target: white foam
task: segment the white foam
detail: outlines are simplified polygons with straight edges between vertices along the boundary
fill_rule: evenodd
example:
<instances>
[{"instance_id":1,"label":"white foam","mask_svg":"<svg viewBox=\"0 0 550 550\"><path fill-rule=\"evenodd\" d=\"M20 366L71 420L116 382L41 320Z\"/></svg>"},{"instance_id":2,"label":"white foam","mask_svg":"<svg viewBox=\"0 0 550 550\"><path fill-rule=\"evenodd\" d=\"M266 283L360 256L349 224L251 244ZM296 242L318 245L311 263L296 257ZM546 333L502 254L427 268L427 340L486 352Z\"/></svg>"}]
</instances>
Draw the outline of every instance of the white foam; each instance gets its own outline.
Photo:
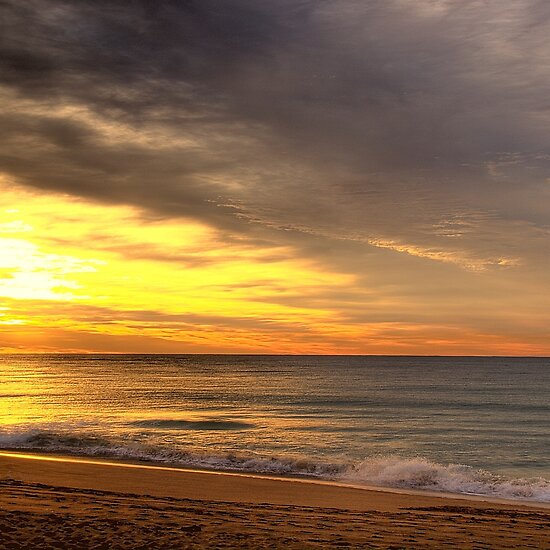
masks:
<instances>
[{"instance_id":1,"label":"white foam","mask_svg":"<svg viewBox=\"0 0 550 550\"><path fill-rule=\"evenodd\" d=\"M20 428L13 430L0 430L0 447L6 449L47 451L73 455L118 458L130 460L151 461L166 464L223 471L231 471L277 475L307 476L325 480L384 487L437 491L445 493L471 494L520 500L550 502L550 481L542 478L523 479L500 476L459 464L439 464L424 458L406 458L395 456L383 456L372 458L356 463L330 463L321 461L299 459L292 457L270 457L255 455L218 454L182 451L166 446L157 446L107 439L86 430L75 432Z\"/></svg>"},{"instance_id":2,"label":"white foam","mask_svg":"<svg viewBox=\"0 0 550 550\"><path fill-rule=\"evenodd\" d=\"M404 458L393 456L386 456L366 460L351 466L338 476L342 480L387 487L428 490L455 493L483 495L514 499L526 499L546 502L550 502L550 481L542 478L523 479L519 478L509 478L492 474L486 471L459 464L442 465L423 458Z\"/></svg>"}]
</instances>

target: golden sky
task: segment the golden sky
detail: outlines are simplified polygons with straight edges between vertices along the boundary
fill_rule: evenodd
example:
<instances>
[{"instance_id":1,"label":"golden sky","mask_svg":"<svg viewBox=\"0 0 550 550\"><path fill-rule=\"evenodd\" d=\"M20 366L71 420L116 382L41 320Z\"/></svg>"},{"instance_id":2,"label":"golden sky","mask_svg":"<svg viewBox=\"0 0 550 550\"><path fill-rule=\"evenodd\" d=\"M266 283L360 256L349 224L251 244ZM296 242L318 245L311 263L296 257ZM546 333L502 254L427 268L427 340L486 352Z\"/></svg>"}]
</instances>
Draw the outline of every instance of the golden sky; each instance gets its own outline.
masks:
<instances>
[{"instance_id":1,"label":"golden sky","mask_svg":"<svg viewBox=\"0 0 550 550\"><path fill-rule=\"evenodd\" d=\"M281 344L284 352L327 351L322 337L337 330L338 314L325 307L311 308L279 304L274 299L297 293L306 298L351 283L350 275L329 272L309 261L296 259L282 247L252 246L244 240L225 241L217 231L197 222L149 219L135 208L122 206L104 206L62 195L42 195L3 185L1 203L0 245L2 250L0 294L4 300L1 316L4 349L19 348L32 351L84 350L147 351L272 351ZM314 330L314 336L299 334L304 327Z\"/></svg>"},{"instance_id":2,"label":"golden sky","mask_svg":"<svg viewBox=\"0 0 550 550\"><path fill-rule=\"evenodd\" d=\"M42 352L66 352L337 353L479 353L534 354L546 352L544 335L497 333L481 322L483 329L466 327L461 317L472 304L470 296L464 296L463 309L452 304L458 319L436 319L439 308L435 303L425 304L411 296L395 296L387 288L365 286L364 280L351 272L339 272L316 260L300 258L300 252L289 247L252 243L245 237L228 239L220 231L191 220L160 219L130 206L107 206L62 194L33 192L3 181L1 192L0 257L1 343L3 351ZM472 271L469 275L490 286L494 274ZM505 319L507 308L519 306L511 299L499 309ZM353 314L362 310L372 311L373 321ZM395 250L385 254L409 256L413 263L415 254ZM404 312L410 320L391 321ZM523 321L528 329L530 319L528 315Z\"/></svg>"},{"instance_id":3,"label":"golden sky","mask_svg":"<svg viewBox=\"0 0 550 550\"><path fill-rule=\"evenodd\" d=\"M545 21L550 20L548 6L535 0L471 2L389 0L385 2L302 2L291 8L282 0L267 4L230 0L224 6L132 3L107 9L59 0L39 0L31 5L4 3L6 27L0 47L0 192L0 350L7 352L85 352L523 355L550 355L550 119L547 106L550 48Z\"/></svg>"}]
</instances>

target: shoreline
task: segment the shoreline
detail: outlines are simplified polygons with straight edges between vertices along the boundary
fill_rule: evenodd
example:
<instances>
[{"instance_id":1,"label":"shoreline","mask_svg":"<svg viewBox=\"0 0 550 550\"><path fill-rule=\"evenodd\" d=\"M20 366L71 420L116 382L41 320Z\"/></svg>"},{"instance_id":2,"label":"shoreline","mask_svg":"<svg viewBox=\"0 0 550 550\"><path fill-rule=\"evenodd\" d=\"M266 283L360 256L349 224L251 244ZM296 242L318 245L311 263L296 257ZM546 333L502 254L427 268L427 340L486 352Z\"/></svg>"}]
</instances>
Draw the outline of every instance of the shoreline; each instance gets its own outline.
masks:
<instances>
[{"instance_id":1,"label":"shoreline","mask_svg":"<svg viewBox=\"0 0 550 550\"><path fill-rule=\"evenodd\" d=\"M357 548L393 549L490 548L550 548L550 510L544 506L516 501L498 502L481 499L415 492L344 486L313 480L174 468L152 465L4 452L0 452L0 548L77 548L88 549L233 548L254 549Z\"/></svg>"},{"instance_id":2,"label":"shoreline","mask_svg":"<svg viewBox=\"0 0 550 550\"><path fill-rule=\"evenodd\" d=\"M526 499L511 499L479 494L456 493L415 489L369 485L333 480L324 480L313 477L285 475L275 475L256 472L247 472L190 467L143 461L115 459L107 457L91 457L24 450L0 449L0 478L3 472L5 459L36 461L65 464L96 466L102 468L123 468L157 472L164 472L185 475L210 476L221 476L246 480L257 480L265 482L302 484L330 488L394 495L405 497L414 497L422 499L431 498L443 501L465 501L465 503L476 503L533 509L550 510L550 503Z\"/></svg>"}]
</instances>

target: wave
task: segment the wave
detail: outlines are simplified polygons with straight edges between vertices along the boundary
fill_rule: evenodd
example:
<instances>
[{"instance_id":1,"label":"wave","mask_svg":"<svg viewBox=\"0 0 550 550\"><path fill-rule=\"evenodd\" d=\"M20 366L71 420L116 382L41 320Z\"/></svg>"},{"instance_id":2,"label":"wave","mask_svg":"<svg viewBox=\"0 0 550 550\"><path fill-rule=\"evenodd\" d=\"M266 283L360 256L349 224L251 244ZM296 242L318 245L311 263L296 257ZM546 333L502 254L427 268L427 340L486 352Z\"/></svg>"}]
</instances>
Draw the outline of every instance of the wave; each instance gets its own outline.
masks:
<instances>
[{"instance_id":1,"label":"wave","mask_svg":"<svg viewBox=\"0 0 550 550\"><path fill-rule=\"evenodd\" d=\"M0 431L0 448L14 450L34 450L81 456L105 457L154 462L173 465L225 471L316 477L323 479L329 479L339 474L345 469L344 465L325 463L300 459L279 457L265 457L257 455L240 455L233 453L217 454L180 450L164 445L152 445L113 439L91 434L75 434L67 432L55 432L48 430L29 429L31 430Z\"/></svg>"},{"instance_id":2,"label":"wave","mask_svg":"<svg viewBox=\"0 0 550 550\"><path fill-rule=\"evenodd\" d=\"M421 457L409 458L394 456L380 456L354 463L346 462L334 463L291 457L268 457L251 454L245 455L204 453L178 450L168 446L143 444L124 441L117 441L94 434L62 432L47 430L30 429L26 430L0 430L0 448L14 450L31 450L83 456L145 461L184 467L190 467L216 470L288 476L304 476L330 481L372 486L433 491L543 502L550 502L550 480L539 478L522 479L496 475L489 472L458 464L440 464Z\"/></svg>"},{"instance_id":3,"label":"wave","mask_svg":"<svg viewBox=\"0 0 550 550\"><path fill-rule=\"evenodd\" d=\"M387 487L428 490L450 493L458 493L472 495L480 495L512 499L524 499L545 502L550 502L550 481L540 477L527 479L496 475L484 470L458 464L439 464L424 458L404 458L393 456L386 456L369 459L350 466L341 477L347 481Z\"/></svg>"},{"instance_id":4,"label":"wave","mask_svg":"<svg viewBox=\"0 0 550 550\"><path fill-rule=\"evenodd\" d=\"M150 419L131 422L130 425L138 427L167 429L172 430L241 430L255 428L254 424L240 421L222 420L192 420L156 419Z\"/></svg>"}]
</instances>

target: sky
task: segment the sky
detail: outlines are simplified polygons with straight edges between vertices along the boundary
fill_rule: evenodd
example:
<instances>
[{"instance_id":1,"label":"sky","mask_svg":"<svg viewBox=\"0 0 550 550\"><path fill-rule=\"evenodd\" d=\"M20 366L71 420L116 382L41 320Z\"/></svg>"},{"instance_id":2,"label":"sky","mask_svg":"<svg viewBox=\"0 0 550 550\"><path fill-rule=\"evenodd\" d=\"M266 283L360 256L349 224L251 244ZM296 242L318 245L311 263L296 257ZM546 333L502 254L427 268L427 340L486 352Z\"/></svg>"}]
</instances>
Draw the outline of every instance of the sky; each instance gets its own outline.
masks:
<instances>
[{"instance_id":1,"label":"sky","mask_svg":"<svg viewBox=\"0 0 550 550\"><path fill-rule=\"evenodd\" d=\"M465 355L550 355L550 3L546 0L212 0L120 1L2 0L0 8L0 352L244 353Z\"/></svg>"}]
</instances>

